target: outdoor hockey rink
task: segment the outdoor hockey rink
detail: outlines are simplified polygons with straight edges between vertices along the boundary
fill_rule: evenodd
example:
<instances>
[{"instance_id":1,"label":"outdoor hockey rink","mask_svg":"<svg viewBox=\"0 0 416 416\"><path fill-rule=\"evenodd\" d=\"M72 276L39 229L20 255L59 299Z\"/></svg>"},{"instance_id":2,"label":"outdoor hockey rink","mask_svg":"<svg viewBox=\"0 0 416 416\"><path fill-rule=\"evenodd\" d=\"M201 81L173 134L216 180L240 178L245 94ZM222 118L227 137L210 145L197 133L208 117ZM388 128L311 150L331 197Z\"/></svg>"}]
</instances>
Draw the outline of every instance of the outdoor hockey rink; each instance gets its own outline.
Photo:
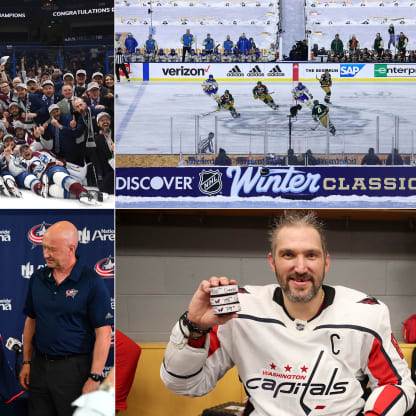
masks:
<instances>
[{"instance_id":1,"label":"outdoor hockey rink","mask_svg":"<svg viewBox=\"0 0 416 416\"><path fill-rule=\"evenodd\" d=\"M196 137L205 138L210 131L214 131L217 122L217 144L231 154L266 153L286 154L289 142L288 113L293 103L291 89L297 84L290 82L265 82L274 100L280 107L275 112L259 100L254 100L251 92L256 83L255 79L251 82L219 82L219 94L228 89L235 99L234 107L242 116L234 120L227 110L216 111L216 102L203 93L200 82L123 82L116 85L117 131L116 141L118 154L194 154ZM392 148L395 125L395 116L399 116L397 147L401 153L412 153L413 143L416 139L416 110L413 93L414 82L381 82L333 81L330 109L330 117L337 130L335 137L330 134L329 153L367 153L369 146L377 149L376 136L376 120L379 115L379 153L389 153ZM304 105L292 125L292 147L296 153L302 153L309 149L314 153L327 153L327 131L321 126L317 127L311 116L311 110ZM308 87L314 98L322 102L325 95L317 80L303 83ZM199 116L199 132L195 134L196 115ZM205 116L201 116L211 111L215 112Z\"/></svg>"}]
</instances>

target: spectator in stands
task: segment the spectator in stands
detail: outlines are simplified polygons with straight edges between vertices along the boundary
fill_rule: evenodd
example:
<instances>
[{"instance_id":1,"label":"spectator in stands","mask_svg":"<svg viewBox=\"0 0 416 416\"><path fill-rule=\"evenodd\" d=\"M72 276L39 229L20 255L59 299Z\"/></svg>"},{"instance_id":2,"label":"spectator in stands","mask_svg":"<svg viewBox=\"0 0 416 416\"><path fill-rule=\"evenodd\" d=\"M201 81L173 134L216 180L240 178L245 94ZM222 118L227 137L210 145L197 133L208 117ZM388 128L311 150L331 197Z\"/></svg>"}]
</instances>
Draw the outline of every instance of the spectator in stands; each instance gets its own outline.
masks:
<instances>
[{"instance_id":1,"label":"spectator in stands","mask_svg":"<svg viewBox=\"0 0 416 416\"><path fill-rule=\"evenodd\" d=\"M63 97L60 101L56 102L62 114L67 115L73 115L74 113L73 102L75 97L74 96L74 92L73 88L69 85L64 85L61 90Z\"/></svg>"},{"instance_id":2,"label":"spectator in stands","mask_svg":"<svg viewBox=\"0 0 416 416\"><path fill-rule=\"evenodd\" d=\"M395 31L393 23L392 25L391 23L388 29L389 36L388 49L391 49L391 45L392 43L394 47L396 46L395 43Z\"/></svg>"},{"instance_id":3,"label":"spectator in stands","mask_svg":"<svg viewBox=\"0 0 416 416\"><path fill-rule=\"evenodd\" d=\"M317 165L319 164L319 160L314 157L311 150L309 148L304 155L303 153L303 159L301 163L299 164L303 165L307 165L312 166Z\"/></svg>"},{"instance_id":4,"label":"spectator in stands","mask_svg":"<svg viewBox=\"0 0 416 416\"><path fill-rule=\"evenodd\" d=\"M374 41L373 48L376 52L379 56L380 55L383 53L384 49L384 42L382 38L381 37L380 33L377 33Z\"/></svg>"},{"instance_id":5,"label":"spectator in stands","mask_svg":"<svg viewBox=\"0 0 416 416\"><path fill-rule=\"evenodd\" d=\"M266 53L266 58L268 62L275 62L277 58L277 48L276 48L274 43L271 43L269 48Z\"/></svg>"},{"instance_id":6,"label":"spectator in stands","mask_svg":"<svg viewBox=\"0 0 416 416\"><path fill-rule=\"evenodd\" d=\"M291 50L289 54L289 59L290 61L294 61L298 60L297 57L298 59L298 54L297 50L296 45L293 45Z\"/></svg>"},{"instance_id":7,"label":"spectator in stands","mask_svg":"<svg viewBox=\"0 0 416 416\"><path fill-rule=\"evenodd\" d=\"M208 55L212 54L214 49L214 45L215 43L213 37L212 39L209 33L208 33L206 38L203 42L204 49Z\"/></svg>"},{"instance_id":8,"label":"spectator in stands","mask_svg":"<svg viewBox=\"0 0 416 416\"><path fill-rule=\"evenodd\" d=\"M375 153L375 152L374 148L369 148L368 153L364 156L362 160L361 165L382 165L382 163L378 156Z\"/></svg>"},{"instance_id":9,"label":"spectator in stands","mask_svg":"<svg viewBox=\"0 0 416 416\"><path fill-rule=\"evenodd\" d=\"M227 35L227 37L223 44L224 52L227 51L228 51L229 54L231 54L233 49L234 44L232 40L230 39L230 35Z\"/></svg>"},{"instance_id":10,"label":"spectator in stands","mask_svg":"<svg viewBox=\"0 0 416 416\"><path fill-rule=\"evenodd\" d=\"M63 85L70 85L74 90L75 88L75 82L74 77L72 73L68 72L63 75Z\"/></svg>"},{"instance_id":11,"label":"spectator in stands","mask_svg":"<svg viewBox=\"0 0 416 416\"><path fill-rule=\"evenodd\" d=\"M33 94L42 92L42 87L41 89L39 85L36 80L37 79L35 79L29 78L26 83L28 91Z\"/></svg>"},{"instance_id":12,"label":"spectator in stands","mask_svg":"<svg viewBox=\"0 0 416 416\"><path fill-rule=\"evenodd\" d=\"M245 33L242 33L242 35L239 39L237 43L237 45L239 52L241 55L245 54L246 50L250 51L250 42L246 37Z\"/></svg>"},{"instance_id":13,"label":"spectator in stands","mask_svg":"<svg viewBox=\"0 0 416 416\"><path fill-rule=\"evenodd\" d=\"M389 154L386 161L386 165L403 165L404 163L402 158L397 148L394 148L392 153Z\"/></svg>"},{"instance_id":14,"label":"spectator in stands","mask_svg":"<svg viewBox=\"0 0 416 416\"><path fill-rule=\"evenodd\" d=\"M156 53L158 49L158 45L155 39L153 39L152 35L149 35L148 40L147 39L144 46L146 50L150 50L154 54ZM138 46L136 41L135 44L134 49L132 49L130 53L132 54L134 53L137 46Z\"/></svg>"},{"instance_id":15,"label":"spectator in stands","mask_svg":"<svg viewBox=\"0 0 416 416\"><path fill-rule=\"evenodd\" d=\"M339 56L343 56L344 52L344 48L342 40L339 38L339 34L336 34L334 39L331 43L331 51L333 51L335 55Z\"/></svg>"},{"instance_id":16,"label":"spectator in stands","mask_svg":"<svg viewBox=\"0 0 416 416\"><path fill-rule=\"evenodd\" d=\"M88 96L86 100L87 105L92 109L104 111L111 114L112 112L112 100L104 96L100 96L100 88L99 84L95 82L92 82L88 84L87 92Z\"/></svg>"},{"instance_id":17,"label":"spectator in stands","mask_svg":"<svg viewBox=\"0 0 416 416\"><path fill-rule=\"evenodd\" d=\"M114 79L114 75L112 74L106 74L105 78L104 79L104 86L107 88L110 93L114 95L114 83L115 85Z\"/></svg>"},{"instance_id":18,"label":"spectator in stands","mask_svg":"<svg viewBox=\"0 0 416 416\"><path fill-rule=\"evenodd\" d=\"M216 166L231 166L232 164L232 159L226 154L226 150L220 147L219 152L214 162Z\"/></svg>"},{"instance_id":19,"label":"spectator in stands","mask_svg":"<svg viewBox=\"0 0 416 416\"><path fill-rule=\"evenodd\" d=\"M299 165L299 161L297 157L294 153L294 150L291 148L289 148L287 154L287 165L290 166L295 165Z\"/></svg>"},{"instance_id":20,"label":"spectator in stands","mask_svg":"<svg viewBox=\"0 0 416 416\"><path fill-rule=\"evenodd\" d=\"M350 55L351 54L355 54L360 48L360 44L356 37L354 33L351 38L348 42L348 47Z\"/></svg>"},{"instance_id":21,"label":"spectator in stands","mask_svg":"<svg viewBox=\"0 0 416 416\"><path fill-rule=\"evenodd\" d=\"M87 86L86 80L87 76L86 78L87 72L83 69L78 69L76 73L76 87L79 87L84 89L85 90Z\"/></svg>"},{"instance_id":22,"label":"spectator in stands","mask_svg":"<svg viewBox=\"0 0 416 416\"><path fill-rule=\"evenodd\" d=\"M397 44L398 53L406 55L406 48L408 43L408 39L404 34L403 32L400 32L399 38Z\"/></svg>"},{"instance_id":23,"label":"spectator in stands","mask_svg":"<svg viewBox=\"0 0 416 416\"><path fill-rule=\"evenodd\" d=\"M124 43L125 45L126 53L131 54L133 54L138 44L137 40L134 38L132 33L128 33L128 37L126 38ZM150 36L149 34L149 40L153 39L152 38L151 34Z\"/></svg>"},{"instance_id":24,"label":"spectator in stands","mask_svg":"<svg viewBox=\"0 0 416 416\"><path fill-rule=\"evenodd\" d=\"M98 186L101 191L111 194L114 193L114 144L111 127L111 118L109 114L105 112L102 112L97 115L97 122L99 129L99 134L95 137L95 141L97 148L97 157L94 161L94 165L97 177Z\"/></svg>"},{"instance_id":25,"label":"spectator in stands","mask_svg":"<svg viewBox=\"0 0 416 416\"><path fill-rule=\"evenodd\" d=\"M192 45L195 43L195 39L194 35L190 33L190 29L187 29L185 34L180 39L183 46L182 61L183 62L185 62L186 53L190 54L191 53Z\"/></svg>"}]
</instances>

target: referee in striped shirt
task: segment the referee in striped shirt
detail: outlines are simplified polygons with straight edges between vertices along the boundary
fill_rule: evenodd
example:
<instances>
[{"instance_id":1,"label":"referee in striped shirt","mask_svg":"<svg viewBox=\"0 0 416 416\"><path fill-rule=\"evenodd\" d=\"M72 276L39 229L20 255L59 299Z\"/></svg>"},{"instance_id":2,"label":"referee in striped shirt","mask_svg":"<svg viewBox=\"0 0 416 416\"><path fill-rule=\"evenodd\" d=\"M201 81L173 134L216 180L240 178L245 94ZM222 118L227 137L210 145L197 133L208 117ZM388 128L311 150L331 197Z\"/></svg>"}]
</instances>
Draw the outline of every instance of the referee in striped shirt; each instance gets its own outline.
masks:
<instances>
[{"instance_id":1,"label":"referee in striped shirt","mask_svg":"<svg viewBox=\"0 0 416 416\"><path fill-rule=\"evenodd\" d=\"M117 80L117 82L120 82L120 72L118 71L122 70L128 81L129 82L131 81L130 80L127 69L126 68L125 63L127 63L126 59L122 52L122 48L118 48L117 51L115 58L115 69Z\"/></svg>"}]
</instances>

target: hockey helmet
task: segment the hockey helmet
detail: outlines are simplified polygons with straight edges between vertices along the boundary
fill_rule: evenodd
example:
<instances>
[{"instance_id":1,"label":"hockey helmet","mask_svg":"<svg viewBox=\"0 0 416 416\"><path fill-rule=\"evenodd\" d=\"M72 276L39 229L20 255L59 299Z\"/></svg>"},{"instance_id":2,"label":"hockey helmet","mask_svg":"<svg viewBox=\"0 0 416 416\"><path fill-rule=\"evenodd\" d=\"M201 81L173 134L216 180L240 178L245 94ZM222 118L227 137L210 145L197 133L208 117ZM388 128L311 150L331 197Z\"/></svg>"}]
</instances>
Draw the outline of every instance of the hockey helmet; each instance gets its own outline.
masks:
<instances>
[{"instance_id":1,"label":"hockey helmet","mask_svg":"<svg viewBox=\"0 0 416 416\"><path fill-rule=\"evenodd\" d=\"M298 87L301 88L303 87L303 84L300 82L298 82Z\"/></svg>"},{"instance_id":2,"label":"hockey helmet","mask_svg":"<svg viewBox=\"0 0 416 416\"><path fill-rule=\"evenodd\" d=\"M318 100L314 100L313 103L314 105L318 105L319 103L319 101Z\"/></svg>"},{"instance_id":3,"label":"hockey helmet","mask_svg":"<svg viewBox=\"0 0 416 416\"><path fill-rule=\"evenodd\" d=\"M216 135L212 132L209 132L208 137L210 138L212 138Z\"/></svg>"},{"instance_id":4,"label":"hockey helmet","mask_svg":"<svg viewBox=\"0 0 416 416\"><path fill-rule=\"evenodd\" d=\"M257 83L258 86L262 85L262 83L263 82L259 81Z\"/></svg>"},{"instance_id":5,"label":"hockey helmet","mask_svg":"<svg viewBox=\"0 0 416 416\"><path fill-rule=\"evenodd\" d=\"M224 91L224 94L229 94L229 90L228 89Z\"/></svg>"},{"instance_id":6,"label":"hockey helmet","mask_svg":"<svg viewBox=\"0 0 416 416\"><path fill-rule=\"evenodd\" d=\"M209 76L209 79L214 79L213 75L211 73Z\"/></svg>"}]
</instances>

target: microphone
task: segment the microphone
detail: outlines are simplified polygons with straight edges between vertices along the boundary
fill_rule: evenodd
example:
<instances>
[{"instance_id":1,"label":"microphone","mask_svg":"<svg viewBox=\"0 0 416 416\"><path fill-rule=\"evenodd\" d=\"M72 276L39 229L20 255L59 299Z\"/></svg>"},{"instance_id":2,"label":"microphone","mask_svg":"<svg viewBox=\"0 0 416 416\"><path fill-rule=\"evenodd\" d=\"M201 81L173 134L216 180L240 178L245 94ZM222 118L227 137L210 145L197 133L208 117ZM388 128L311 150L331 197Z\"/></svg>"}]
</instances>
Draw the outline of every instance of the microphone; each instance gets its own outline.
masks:
<instances>
[{"instance_id":1,"label":"microphone","mask_svg":"<svg viewBox=\"0 0 416 416\"><path fill-rule=\"evenodd\" d=\"M6 348L17 353L22 353L23 351L23 344L18 340L14 338L10 337L8 339L6 343Z\"/></svg>"}]
</instances>

